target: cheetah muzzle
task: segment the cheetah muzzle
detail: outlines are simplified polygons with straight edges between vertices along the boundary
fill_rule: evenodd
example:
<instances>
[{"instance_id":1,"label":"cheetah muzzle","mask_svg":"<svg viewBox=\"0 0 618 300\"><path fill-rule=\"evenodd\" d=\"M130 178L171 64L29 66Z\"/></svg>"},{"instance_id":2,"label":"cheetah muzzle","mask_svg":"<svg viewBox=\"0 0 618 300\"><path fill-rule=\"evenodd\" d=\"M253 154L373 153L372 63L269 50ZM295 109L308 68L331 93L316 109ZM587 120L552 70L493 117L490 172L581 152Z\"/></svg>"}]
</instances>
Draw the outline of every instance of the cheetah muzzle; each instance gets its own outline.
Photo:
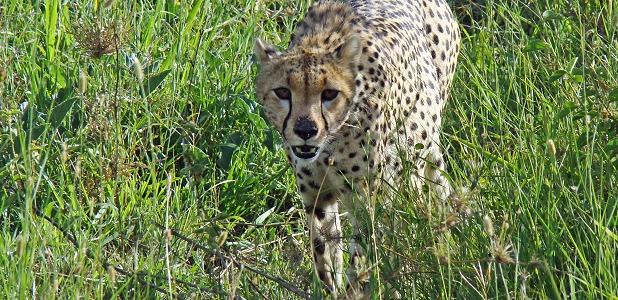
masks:
<instances>
[{"instance_id":1,"label":"cheetah muzzle","mask_svg":"<svg viewBox=\"0 0 618 300\"><path fill-rule=\"evenodd\" d=\"M296 157L303 159L311 159L315 157L317 155L319 148L313 146L304 145L300 146L292 146L292 151Z\"/></svg>"},{"instance_id":2,"label":"cheetah muzzle","mask_svg":"<svg viewBox=\"0 0 618 300\"><path fill-rule=\"evenodd\" d=\"M282 136L287 157L293 170L306 213L316 274L335 299L340 296L355 298L355 291L365 292L363 280L367 280L358 270L365 258L364 249L368 222L359 219L376 191L382 192L379 199L390 197L389 188L401 186L402 178L411 184L411 191L420 197L426 184L434 191L428 196L446 200L451 188L444 174L444 162L440 146L441 118L455 70L460 40L459 27L445 0L350 0L345 2L318 1L297 26L287 49L282 51L258 38L255 42L255 52L260 68L256 83L256 96L262 104L268 120ZM343 238L339 210L346 210L354 231L349 246L350 267L346 273L343 269ZM351 287L343 296L344 274Z\"/></svg>"}]
</instances>

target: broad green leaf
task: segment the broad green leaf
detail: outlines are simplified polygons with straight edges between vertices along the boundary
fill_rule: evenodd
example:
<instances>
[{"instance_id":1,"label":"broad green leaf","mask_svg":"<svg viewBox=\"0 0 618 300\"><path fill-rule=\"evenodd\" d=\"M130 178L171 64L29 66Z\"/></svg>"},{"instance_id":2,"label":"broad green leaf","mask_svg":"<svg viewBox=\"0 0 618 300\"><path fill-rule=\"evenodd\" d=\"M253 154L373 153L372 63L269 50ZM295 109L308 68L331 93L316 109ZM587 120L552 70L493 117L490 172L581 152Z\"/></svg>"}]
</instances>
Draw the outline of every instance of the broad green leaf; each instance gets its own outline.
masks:
<instances>
[{"instance_id":1,"label":"broad green leaf","mask_svg":"<svg viewBox=\"0 0 618 300\"><path fill-rule=\"evenodd\" d=\"M170 69L163 71L150 77L143 83L141 91L143 97L146 97L160 85L165 78L171 71Z\"/></svg>"},{"instance_id":2,"label":"broad green leaf","mask_svg":"<svg viewBox=\"0 0 618 300\"><path fill-rule=\"evenodd\" d=\"M75 101L75 99L69 99L59 104L53 108L49 117L49 121L53 127L58 127L62 122L65 118L72 107Z\"/></svg>"},{"instance_id":3,"label":"broad green leaf","mask_svg":"<svg viewBox=\"0 0 618 300\"><path fill-rule=\"evenodd\" d=\"M573 69L572 67L571 74L574 75L585 75L586 71L584 68L578 68L574 67Z\"/></svg>"},{"instance_id":4,"label":"broad green leaf","mask_svg":"<svg viewBox=\"0 0 618 300\"><path fill-rule=\"evenodd\" d=\"M557 113L556 117L557 119L561 119L568 115L571 112L576 108L577 108L577 105L573 102L566 102L563 106L563 108Z\"/></svg>"},{"instance_id":5,"label":"broad green leaf","mask_svg":"<svg viewBox=\"0 0 618 300\"><path fill-rule=\"evenodd\" d=\"M269 151L274 152L275 152L274 141L274 137L273 130L266 130L265 134L265 138L263 143L264 145Z\"/></svg>"},{"instance_id":6,"label":"broad green leaf","mask_svg":"<svg viewBox=\"0 0 618 300\"><path fill-rule=\"evenodd\" d=\"M579 135L579 136L576 143L578 143L577 144L578 149L580 149L587 145L588 145L589 138L589 134L588 132L584 132Z\"/></svg>"},{"instance_id":7,"label":"broad green leaf","mask_svg":"<svg viewBox=\"0 0 618 300\"><path fill-rule=\"evenodd\" d=\"M564 74L568 73L564 70L561 69L556 71L549 77L548 81L550 82L550 83L562 78Z\"/></svg>"},{"instance_id":8,"label":"broad green leaf","mask_svg":"<svg viewBox=\"0 0 618 300\"><path fill-rule=\"evenodd\" d=\"M48 126L49 125L46 124L42 125L37 125L26 131L28 138L28 140L33 141L38 139L46 130ZM20 146L19 142L18 142L13 146ZM16 150L16 154L20 152L17 152L22 150Z\"/></svg>"},{"instance_id":9,"label":"broad green leaf","mask_svg":"<svg viewBox=\"0 0 618 300\"><path fill-rule=\"evenodd\" d=\"M234 151L238 148L238 146L242 144L245 140L244 136L240 132L236 132L232 134L227 138L226 144L220 146L219 148L221 152L220 157L217 163L222 168L229 171L231 164Z\"/></svg>"},{"instance_id":10,"label":"broad green leaf","mask_svg":"<svg viewBox=\"0 0 618 300\"><path fill-rule=\"evenodd\" d=\"M560 14L548 10L544 11L542 15L544 20L562 20L563 18L564 17Z\"/></svg>"},{"instance_id":11,"label":"broad green leaf","mask_svg":"<svg viewBox=\"0 0 618 300\"><path fill-rule=\"evenodd\" d=\"M542 40L536 39L532 39L524 48L522 51L525 52L529 52L543 50L548 48L548 45L544 42Z\"/></svg>"},{"instance_id":12,"label":"broad green leaf","mask_svg":"<svg viewBox=\"0 0 618 300\"><path fill-rule=\"evenodd\" d=\"M579 57L574 57L568 64L567 71L570 73L572 73L575 66L579 60Z\"/></svg>"}]
</instances>

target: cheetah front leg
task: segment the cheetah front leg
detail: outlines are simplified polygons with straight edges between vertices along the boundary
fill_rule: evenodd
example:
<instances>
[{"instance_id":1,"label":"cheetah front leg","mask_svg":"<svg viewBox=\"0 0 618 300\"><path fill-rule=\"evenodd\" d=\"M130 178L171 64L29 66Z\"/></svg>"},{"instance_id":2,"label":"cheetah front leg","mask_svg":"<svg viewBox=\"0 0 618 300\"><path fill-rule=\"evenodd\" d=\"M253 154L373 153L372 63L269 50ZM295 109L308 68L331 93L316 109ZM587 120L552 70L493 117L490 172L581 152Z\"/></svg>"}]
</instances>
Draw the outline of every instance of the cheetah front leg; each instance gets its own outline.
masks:
<instances>
[{"instance_id":1,"label":"cheetah front leg","mask_svg":"<svg viewBox=\"0 0 618 300\"><path fill-rule=\"evenodd\" d=\"M329 199L327 202L323 197L316 202L314 198L310 203L305 203L307 222L309 229L315 268L318 276L324 283L334 298L337 298L338 292L342 285L343 252L342 249L342 234L338 208L338 202L334 199Z\"/></svg>"},{"instance_id":2,"label":"cheetah front leg","mask_svg":"<svg viewBox=\"0 0 618 300\"><path fill-rule=\"evenodd\" d=\"M367 288L368 286L366 281L368 281L365 249L361 245L366 244L367 240L366 237L368 232L358 227L358 222L355 217L351 213L349 217L353 227L353 236L349 244L349 266L347 272L347 277L348 283L346 288L349 298L356 299L368 292Z\"/></svg>"}]
</instances>

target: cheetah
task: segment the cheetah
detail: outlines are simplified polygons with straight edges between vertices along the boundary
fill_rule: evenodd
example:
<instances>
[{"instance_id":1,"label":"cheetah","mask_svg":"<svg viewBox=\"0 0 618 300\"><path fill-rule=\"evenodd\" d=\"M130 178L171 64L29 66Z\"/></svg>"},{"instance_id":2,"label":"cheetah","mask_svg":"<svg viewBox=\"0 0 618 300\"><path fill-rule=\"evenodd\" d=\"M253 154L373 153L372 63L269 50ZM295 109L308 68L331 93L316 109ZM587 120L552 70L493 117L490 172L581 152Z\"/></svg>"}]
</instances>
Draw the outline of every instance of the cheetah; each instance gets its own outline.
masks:
<instances>
[{"instance_id":1,"label":"cheetah","mask_svg":"<svg viewBox=\"0 0 618 300\"><path fill-rule=\"evenodd\" d=\"M316 274L335 298L343 289L343 271L342 233L339 211L347 211L356 238L366 229L354 217L354 211L367 205L368 195L385 188L385 183L395 187L402 176L411 176L420 196L423 183L430 186L435 196L445 200L451 189L443 171L445 166L440 147L441 114L448 96L458 57L460 37L458 24L445 0L353 0L345 2L321 2L314 4L296 27L288 47L284 52L258 38L254 45L259 71L255 84L256 93L268 119L282 136L288 160L294 172L306 213ZM365 255L357 240L352 239L349 246L350 265ZM353 281L353 274L348 271L348 282Z\"/></svg>"}]
</instances>

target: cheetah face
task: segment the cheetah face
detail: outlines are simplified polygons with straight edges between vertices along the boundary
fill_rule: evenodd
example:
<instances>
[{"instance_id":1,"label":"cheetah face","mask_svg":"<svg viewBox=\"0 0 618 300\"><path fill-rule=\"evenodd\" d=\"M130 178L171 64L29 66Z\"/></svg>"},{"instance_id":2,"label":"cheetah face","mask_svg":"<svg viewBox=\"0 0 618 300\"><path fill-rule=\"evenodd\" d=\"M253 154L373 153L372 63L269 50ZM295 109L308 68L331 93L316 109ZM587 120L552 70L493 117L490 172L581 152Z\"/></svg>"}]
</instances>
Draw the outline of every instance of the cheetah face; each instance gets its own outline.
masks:
<instances>
[{"instance_id":1,"label":"cheetah face","mask_svg":"<svg viewBox=\"0 0 618 300\"><path fill-rule=\"evenodd\" d=\"M274 46L266 44L260 39L256 40L255 49L260 66L260 70L256 85L257 95L261 101L268 119L282 135L287 153L301 161L311 162L316 159L347 119L355 93L355 79L357 75L356 67L360 56L360 39L352 37L331 51L315 49L285 53L279 52Z\"/></svg>"}]
</instances>

